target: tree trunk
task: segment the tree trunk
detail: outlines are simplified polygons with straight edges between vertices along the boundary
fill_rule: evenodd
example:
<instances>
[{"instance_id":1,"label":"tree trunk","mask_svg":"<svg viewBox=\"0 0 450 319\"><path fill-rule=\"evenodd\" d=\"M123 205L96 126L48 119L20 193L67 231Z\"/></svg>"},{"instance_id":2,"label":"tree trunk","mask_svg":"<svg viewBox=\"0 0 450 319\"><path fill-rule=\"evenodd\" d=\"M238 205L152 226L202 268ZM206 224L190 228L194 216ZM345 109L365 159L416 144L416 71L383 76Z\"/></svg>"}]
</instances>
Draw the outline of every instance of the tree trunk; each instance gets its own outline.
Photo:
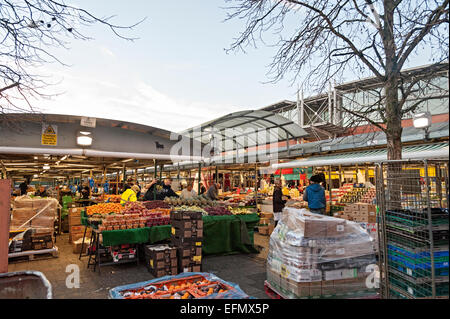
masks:
<instances>
[{"instance_id":1,"label":"tree trunk","mask_svg":"<svg viewBox=\"0 0 450 319\"><path fill-rule=\"evenodd\" d=\"M402 159L402 144L401 140L402 130L402 118L401 111L399 107L398 96L398 89L397 78L398 77L394 76L386 82L385 86L386 120L387 118L386 126L387 148L387 160L398 160Z\"/></svg>"}]
</instances>

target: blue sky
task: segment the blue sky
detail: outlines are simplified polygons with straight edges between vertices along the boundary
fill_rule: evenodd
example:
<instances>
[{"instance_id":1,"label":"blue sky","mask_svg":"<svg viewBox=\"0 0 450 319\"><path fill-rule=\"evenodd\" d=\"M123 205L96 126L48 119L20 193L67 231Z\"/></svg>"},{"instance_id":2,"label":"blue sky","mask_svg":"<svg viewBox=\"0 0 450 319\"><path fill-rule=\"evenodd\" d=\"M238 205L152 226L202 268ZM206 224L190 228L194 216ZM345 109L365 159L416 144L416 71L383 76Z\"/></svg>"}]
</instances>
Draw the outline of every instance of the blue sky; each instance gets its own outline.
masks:
<instances>
[{"instance_id":1,"label":"blue sky","mask_svg":"<svg viewBox=\"0 0 450 319\"><path fill-rule=\"evenodd\" d=\"M82 27L83 33L95 39L90 41L71 41L69 50L53 50L69 67L52 64L42 68L44 73L53 77L53 81L59 83L50 89L55 93L64 93L49 100L42 100L35 104L42 112L90 116L124 120L153 126L175 131L179 131L235 111L260 108L285 99L295 100L296 86L292 87L288 81L281 81L275 84L263 84L268 80L266 73L275 49L259 45L258 49L249 49L247 53L228 54L224 51L243 28L243 21L236 20L223 22L226 17L225 2L221 0L165 1L135 0L131 1L111 0L72 0L68 3L84 8L98 16L117 15L113 22L123 25L132 24L147 16L147 20L132 31L124 31L125 35L140 38L134 42L128 42L117 37L108 29L98 24L87 28Z\"/></svg>"}]
</instances>

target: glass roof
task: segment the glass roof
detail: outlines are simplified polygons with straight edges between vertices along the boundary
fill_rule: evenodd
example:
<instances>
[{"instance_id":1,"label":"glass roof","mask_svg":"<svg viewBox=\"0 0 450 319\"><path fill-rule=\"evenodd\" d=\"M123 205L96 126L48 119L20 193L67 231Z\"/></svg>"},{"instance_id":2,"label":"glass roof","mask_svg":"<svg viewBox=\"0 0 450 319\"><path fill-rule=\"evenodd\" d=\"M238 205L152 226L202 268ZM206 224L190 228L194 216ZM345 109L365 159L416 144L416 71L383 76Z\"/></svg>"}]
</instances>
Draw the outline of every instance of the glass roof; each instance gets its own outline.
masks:
<instances>
[{"instance_id":1,"label":"glass roof","mask_svg":"<svg viewBox=\"0 0 450 319\"><path fill-rule=\"evenodd\" d=\"M257 110L248 110L246 111L241 111L229 114L184 131L179 134L194 138L205 144L213 142L219 151L229 150L268 144L303 137L309 134L297 124L290 120L282 116L269 111Z\"/></svg>"}]
</instances>

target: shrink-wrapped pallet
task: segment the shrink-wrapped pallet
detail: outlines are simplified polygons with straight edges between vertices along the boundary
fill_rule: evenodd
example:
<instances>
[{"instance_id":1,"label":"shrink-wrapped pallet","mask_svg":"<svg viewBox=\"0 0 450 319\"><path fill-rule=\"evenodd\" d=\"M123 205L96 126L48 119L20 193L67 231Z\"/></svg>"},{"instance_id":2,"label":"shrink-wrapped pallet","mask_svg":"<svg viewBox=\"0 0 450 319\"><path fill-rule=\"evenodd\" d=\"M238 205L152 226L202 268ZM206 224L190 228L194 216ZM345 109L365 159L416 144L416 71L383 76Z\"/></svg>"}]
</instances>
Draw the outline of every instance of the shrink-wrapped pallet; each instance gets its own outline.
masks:
<instances>
[{"instance_id":1,"label":"shrink-wrapped pallet","mask_svg":"<svg viewBox=\"0 0 450 319\"><path fill-rule=\"evenodd\" d=\"M362 227L356 223L336 218L311 213L305 209L284 208L282 217L270 238L269 250L267 266L268 280L271 285L283 295L292 298L305 298L331 296L342 296L350 294L370 294L376 292L366 284L373 268L369 265L376 265L374 241Z\"/></svg>"},{"instance_id":2,"label":"shrink-wrapped pallet","mask_svg":"<svg viewBox=\"0 0 450 319\"><path fill-rule=\"evenodd\" d=\"M15 198L13 205L10 230L14 230L32 228L37 233L53 232L54 222L57 215L58 201L53 198L32 198L28 196L23 196Z\"/></svg>"}]
</instances>

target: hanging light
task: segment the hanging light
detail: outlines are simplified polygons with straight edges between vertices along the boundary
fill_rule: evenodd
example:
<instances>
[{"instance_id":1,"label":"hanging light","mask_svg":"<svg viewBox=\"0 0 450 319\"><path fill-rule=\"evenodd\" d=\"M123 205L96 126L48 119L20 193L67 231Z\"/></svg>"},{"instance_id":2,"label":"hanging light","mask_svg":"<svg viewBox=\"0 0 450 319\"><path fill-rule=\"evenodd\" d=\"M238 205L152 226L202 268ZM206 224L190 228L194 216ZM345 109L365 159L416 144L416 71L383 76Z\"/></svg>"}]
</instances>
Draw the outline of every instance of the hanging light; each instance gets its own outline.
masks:
<instances>
[{"instance_id":1,"label":"hanging light","mask_svg":"<svg viewBox=\"0 0 450 319\"><path fill-rule=\"evenodd\" d=\"M92 145L93 138L92 137L92 133L87 131L79 131L77 135L77 144L81 146L88 146Z\"/></svg>"},{"instance_id":2,"label":"hanging light","mask_svg":"<svg viewBox=\"0 0 450 319\"><path fill-rule=\"evenodd\" d=\"M416 128L420 128L424 129L430 127L431 123L431 114L428 112L422 112L414 115L413 122L414 127Z\"/></svg>"},{"instance_id":3,"label":"hanging light","mask_svg":"<svg viewBox=\"0 0 450 319\"><path fill-rule=\"evenodd\" d=\"M49 170L50 168L51 167L47 164L44 164L43 169L45 170Z\"/></svg>"}]
</instances>

